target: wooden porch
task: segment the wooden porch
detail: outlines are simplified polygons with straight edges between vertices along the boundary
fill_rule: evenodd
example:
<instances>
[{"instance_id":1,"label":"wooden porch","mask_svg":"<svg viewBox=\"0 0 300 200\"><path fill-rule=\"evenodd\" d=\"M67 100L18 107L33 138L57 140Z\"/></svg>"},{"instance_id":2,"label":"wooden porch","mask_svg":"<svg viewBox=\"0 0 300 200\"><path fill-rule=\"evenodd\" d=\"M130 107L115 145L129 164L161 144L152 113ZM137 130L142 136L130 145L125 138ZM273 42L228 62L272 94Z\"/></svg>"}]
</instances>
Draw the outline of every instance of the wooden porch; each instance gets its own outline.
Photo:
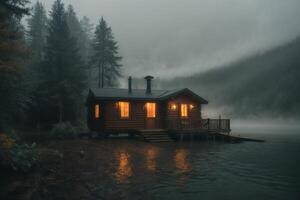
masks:
<instances>
[{"instance_id":1,"label":"wooden porch","mask_svg":"<svg viewBox=\"0 0 300 200\"><path fill-rule=\"evenodd\" d=\"M194 140L194 139L219 141L236 142L246 141L259 142L264 142L264 140L248 138L244 137L236 136L230 134L231 129L230 128L230 119L202 119L198 120L182 119L180 120L170 120L168 124L168 129L148 129L138 130L139 134L148 142L170 142L174 140L184 140L182 139Z\"/></svg>"},{"instance_id":2,"label":"wooden porch","mask_svg":"<svg viewBox=\"0 0 300 200\"><path fill-rule=\"evenodd\" d=\"M230 119L181 119L177 119L173 120L167 120L166 126L167 125L166 129L170 131L183 132L187 131L202 132L214 131L219 132L225 132L229 133L231 131L230 126Z\"/></svg>"},{"instance_id":3,"label":"wooden porch","mask_svg":"<svg viewBox=\"0 0 300 200\"><path fill-rule=\"evenodd\" d=\"M155 142L168 142L172 141L171 137L172 138L187 136L204 136L206 137L210 135L223 134L229 135L230 131L230 119L191 119L185 118L187 119L182 119L168 120L165 124L166 127L163 129L144 129L138 131L143 137L146 141Z\"/></svg>"}]
</instances>

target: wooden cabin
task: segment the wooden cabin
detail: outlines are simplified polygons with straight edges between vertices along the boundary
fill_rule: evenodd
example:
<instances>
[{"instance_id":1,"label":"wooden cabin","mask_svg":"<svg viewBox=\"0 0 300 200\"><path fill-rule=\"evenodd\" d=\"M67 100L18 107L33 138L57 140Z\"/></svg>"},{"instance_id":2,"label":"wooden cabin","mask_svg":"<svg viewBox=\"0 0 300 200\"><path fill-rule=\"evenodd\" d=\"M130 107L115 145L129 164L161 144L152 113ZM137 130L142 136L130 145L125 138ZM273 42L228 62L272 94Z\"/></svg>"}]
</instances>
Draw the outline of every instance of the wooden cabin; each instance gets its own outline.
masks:
<instances>
[{"instance_id":1,"label":"wooden cabin","mask_svg":"<svg viewBox=\"0 0 300 200\"><path fill-rule=\"evenodd\" d=\"M222 124L227 129L229 129L229 125L227 121L217 121L214 123L208 119L202 119L201 109L204 104L208 104L208 101L192 91L186 88L169 90L153 90L151 87L152 76L146 76L146 89L132 89L132 80L129 76L127 89L107 88L98 88L90 89L86 103L88 114L88 126L90 130L102 133L122 133L120 132L134 133L147 130L166 130L170 131L189 130L201 130L209 127L215 124L221 128Z\"/></svg>"}]
</instances>

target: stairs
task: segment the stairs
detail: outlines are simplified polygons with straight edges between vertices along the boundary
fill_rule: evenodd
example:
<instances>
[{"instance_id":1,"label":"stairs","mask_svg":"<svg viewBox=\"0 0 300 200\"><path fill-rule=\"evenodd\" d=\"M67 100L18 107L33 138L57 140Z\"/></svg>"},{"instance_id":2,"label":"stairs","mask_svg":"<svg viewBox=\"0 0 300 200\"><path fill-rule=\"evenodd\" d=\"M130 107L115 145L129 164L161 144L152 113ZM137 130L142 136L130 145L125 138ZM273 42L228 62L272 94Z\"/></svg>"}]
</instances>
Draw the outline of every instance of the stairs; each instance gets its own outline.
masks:
<instances>
[{"instance_id":1,"label":"stairs","mask_svg":"<svg viewBox=\"0 0 300 200\"><path fill-rule=\"evenodd\" d=\"M146 141L151 142L171 142L173 141L169 136L166 130L162 129L143 129L145 130L140 130L140 133Z\"/></svg>"}]
</instances>

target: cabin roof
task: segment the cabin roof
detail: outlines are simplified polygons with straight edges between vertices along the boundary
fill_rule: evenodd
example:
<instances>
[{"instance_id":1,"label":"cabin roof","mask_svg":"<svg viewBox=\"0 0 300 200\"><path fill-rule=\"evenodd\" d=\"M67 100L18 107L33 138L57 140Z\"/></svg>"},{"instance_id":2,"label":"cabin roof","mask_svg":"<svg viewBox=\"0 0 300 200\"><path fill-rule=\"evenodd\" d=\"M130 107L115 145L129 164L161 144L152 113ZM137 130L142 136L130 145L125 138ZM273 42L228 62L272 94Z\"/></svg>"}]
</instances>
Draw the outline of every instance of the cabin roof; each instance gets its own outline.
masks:
<instances>
[{"instance_id":1,"label":"cabin roof","mask_svg":"<svg viewBox=\"0 0 300 200\"><path fill-rule=\"evenodd\" d=\"M176 96L182 93L187 93L202 104L206 104L209 102L204 99L192 91L187 88L176 89L168 90L151 90L151 93L147 93L146 94L145 89L132 89L131 93L128 92L128 89L112 88L90 88L90 93L95 99L100 100L117 100L121 99L136 100L163 100L171 98Z\"/></svg>"}]
</instances>

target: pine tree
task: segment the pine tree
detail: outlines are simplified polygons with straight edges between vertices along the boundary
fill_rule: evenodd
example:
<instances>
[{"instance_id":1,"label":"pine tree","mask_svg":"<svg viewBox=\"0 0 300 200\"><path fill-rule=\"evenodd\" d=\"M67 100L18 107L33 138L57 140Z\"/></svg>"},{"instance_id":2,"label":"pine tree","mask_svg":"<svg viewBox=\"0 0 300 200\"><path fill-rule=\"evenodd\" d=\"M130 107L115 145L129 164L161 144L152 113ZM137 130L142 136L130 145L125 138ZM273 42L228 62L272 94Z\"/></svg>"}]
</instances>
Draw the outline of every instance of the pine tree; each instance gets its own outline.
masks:
<instances>
[{"instance_id":1,"label":"pine tree","mask_svg":"<svg viewBox=\"0 0 300 200\"><path fill-rule=\"evenodd\" d=\"M32 16L28 20L28 24L29 30L27 36L28 34L28 42L32 52L32 58L31 58L34 64L36 64L34 63L40 64L44 57L45 51L46 38L47 30L47 18L45 9L43 5L39 1L34 5L33 9L33 13Z\"/></svg>"},{"instance_id":2,"label":"pine tree","mask_svg":"<svg viewBox=\"0 0 300 200\"><path fill-rule=\"evenodd\" d=\"M29 9L25 7L27 0L17 0L13 1L9 0L2 0L0 3L0 71L2 70L6 71L7 70L16 70L20 67L20 63L17 59L26 54L27 50L24 45L20 43L19 39L20 39L22 35L20 32L20 25L19 21L24 14L28 14Z\"/></svg>"},{"instance_id":3,"label":"pine tree","mask_svg":"<svg viewBox=\"0 0 300 200\"><path fill-rule=\"evenodd\" d=\"M88 63L89 56L92 55L92 46L93 28L93 24L91 24L89 18L85 16L80 20L80 24L83 32L83 35L81 39L82 40L81 53L83 60L85 63L88 73L88 85L91 86L92 86L93 79L93 75L92 71L93 69Z\"/></svg>"},{"instance_id":4,"label":"pine tree","mask_svg":"<svg viewBox=\"0 0 300 200\"><path fill-rule=\"evenodd\" d=\"M91 41L92 38L93 24L91 23L89 18L85 16L84 15L80 21L81 27L86 36L89 41Z\"/></svg>"},{"instance_id":5,"label":"pine tree","mask_svg":"<svg viewBox=\"0 0 300 200\"><path fill-rule=\"evenodd\" d=\"M85 85L85 72L82 66L82 63L78 51L76 40L72 37L67 24L66 14L63 3L59 0L56 0L53 5L50 15L49 27L47 41L45 59L43 73L43 82L40 86L39 90L41 91L42 96L41 100L47 112L46 111L43 119L51 123L66 121L76 121L78 104L78 99L80 99Z\"/></svg>"},{"instance_id":6,"label":"pine tree","mask_svg":"<svg viewBox=\"0 0 300 200\"><path fill-rule=\"evenodd\" d=\"M66 18L67 22L70 32L71 36L75 38L79 41L81 36L82 36L82 32L83 32L79 21L74 9L72 5L69 5L67 10L66 13Z\"/></svg>"},{"instance_id":7,"label":"pine tree","mask_svg":"<svg viewBox=\"0 0 300 200\"><path fill-rule=\"evenodd\" d=\"M82 43L81 49L82 53L82 57L87 64L88 60L88 59L91 54L92 41L93 29L93 24L91 24L89 18L85 16L80 20L80 22L81 28L83 32L82 39L81 37Z\"/></svg>"},{"instance_id":8,"label":"pine tree","mask_svg":"<svg viewBox=\"0 0 300 200\"><path fill-rule=\"evenodd\" d=\"M33 7L31 16L28 20L27 43L31 51L30 63L24 75L26 79L27 84L27 88L30 93L32 97L32 100L28 110L27 114L31 120L26 125L34 126L38 128L40 127L40 115L42 111L42 107L43 107L40 103L39 98L40 94L39 93L38 87L41 82L41 72L45 55L46 41L47 33L48 21L45 9L43 5L38 1Z\"/></svg>"},{"instance_id":9,"label":"pine tree","mask_svg":"<svg viewBox=\"0 0 300 200\"><path fill-rule=\"evenodd\" d=\"M111 28L107 25L106 21L102 17L99 24L96 28L93 49L93 55L90 62L93 66L98 68L98 87L111 86L115 86L118 82L118 78L121 77L121 66L120 62L122 58L118 52L119 48L113 36Z\"/></svg>"},{"instance_id":10,"label":"pine tree","mask_svg":"<svg viewBox=\"0 0 300 200\"><path fill-rule=\"evenodd\" d=\"M28 100L23 86L22 73L24 67L25 59L28 55L28 51L24 43L23 27L19 24L22 16L28 14L29 10L27 6L28 0L2 0L0 3L0 98L0 131L6 128L13 124L18 124L18 120L21 116Z\"/></svg>"},{"instance_id":11,"label":"pine tree","mask_svg":"<svg viewBox=\"0 0 300 200\"><path fill-rule=\"evenodd\" d=\"M82 26L72 5L69 5L66 13L67 19L67 23L69 27L71 35L77 40L79 53L82 59L82 60L85 64L87 63L88 55L88 50L89 46L88 35L86 35L87 33L82 29L87 27L82 27Z\"/></svg>"}]
</instances>

